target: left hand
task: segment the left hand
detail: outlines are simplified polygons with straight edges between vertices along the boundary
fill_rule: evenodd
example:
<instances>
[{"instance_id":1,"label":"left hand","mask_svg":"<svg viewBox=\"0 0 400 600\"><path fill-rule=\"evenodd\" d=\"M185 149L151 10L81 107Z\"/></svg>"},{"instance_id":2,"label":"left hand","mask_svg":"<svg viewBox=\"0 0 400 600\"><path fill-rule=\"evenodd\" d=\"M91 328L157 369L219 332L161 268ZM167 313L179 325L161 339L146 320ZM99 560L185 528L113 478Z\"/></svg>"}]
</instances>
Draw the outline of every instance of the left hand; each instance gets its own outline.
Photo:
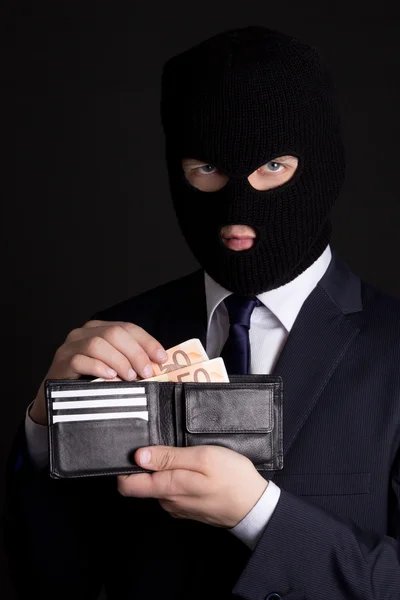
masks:
<instances>
[{"instance_id":1,"label":"left hand","mask_svg":"<svg viewBox=\"0 0 400 600\"><path fill-rule=\"evenodd\" d=\"M122 475L118 476L118 491L123 496L158 499L161 506L175 518L191 519L219 527L231 528L238 524L250 511L266 489L268 482L261 476L248 458L226 447L201 445L190 447L153 446L139 449L135 454L135 462L142 467L155 473L138 473L126 476ZM146 452L149 452L150 459L146 462Z\"/></svg>"}]
</instances>

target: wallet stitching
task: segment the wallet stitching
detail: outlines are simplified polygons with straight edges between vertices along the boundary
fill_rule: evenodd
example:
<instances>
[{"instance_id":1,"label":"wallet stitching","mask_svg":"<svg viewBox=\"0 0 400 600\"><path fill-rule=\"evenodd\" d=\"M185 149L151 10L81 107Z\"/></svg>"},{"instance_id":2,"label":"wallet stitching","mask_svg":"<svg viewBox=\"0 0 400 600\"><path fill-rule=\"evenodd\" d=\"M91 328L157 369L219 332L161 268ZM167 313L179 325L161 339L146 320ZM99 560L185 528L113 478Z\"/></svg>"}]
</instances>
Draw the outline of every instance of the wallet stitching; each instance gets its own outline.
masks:
<instances>
[{"instance_id":1,"label":"wallet stitching","mask_svg":"<svg viewBox=\"0 0 400 600\"><path fill-rule=\"evenodd\" d=\"M283 395L282 380L280 383L274 382L273 384L276 389L276 405L279 416L276 430L274 430L274 435L276 435L278 442L283 436L283 417L282 413L283 405ZM281 444L277 444L279 451L274 457L271 462L271 468L275 470L281 470L283 467L283 448ZM272 439L271 441L271 447L272 445Z\"/></svg>"},{"instance_id":2,"label":"wallet stitching","mask_svg":"<svg viewBox=\"0 0 400 600\"><path fill-rule=\"evenodd\" d=\"M128 475L134 473L142 472L146 472L151 473L152 471L137 467L131 466L133 467L127 467L126 471L119 470L115 471L97 470L95 472L85 471L81 473L72 475L67 473L68 474L63 475L56 469L54 469L53 473L59 477L57 478L67 478L71 479L87 477L104 476L124 475Z\"/></svg>"},{"instance_id":3,"label":"wallet stitching","mask_svg":"<svg viewBox=\"0 0 400 600\"><path fill-rule=\"evenodd\" d=\"M274 397L271 389L269 388L260 387L259 384L238 384L233 386L231 385L218 384L218 387L213 388L208 386L208 390L213 389L218 390L222 387L237 391L243 389L243 387L251 389L266 391L268 394L268 403L267 408L269 412L269 421L272 425L268 428L251 429L235 428L196 430L190 428L189 423L192 417L192 404L190 401L195 392L200 389L197 387L191 390L190 388L185 392L186 415L186 429L189 433L194 434L221 433L221 434L230 432L255 434L260 433L272 433L274 429L273 406L273 402L269 401Z\"/></svg>"}]
</instances>

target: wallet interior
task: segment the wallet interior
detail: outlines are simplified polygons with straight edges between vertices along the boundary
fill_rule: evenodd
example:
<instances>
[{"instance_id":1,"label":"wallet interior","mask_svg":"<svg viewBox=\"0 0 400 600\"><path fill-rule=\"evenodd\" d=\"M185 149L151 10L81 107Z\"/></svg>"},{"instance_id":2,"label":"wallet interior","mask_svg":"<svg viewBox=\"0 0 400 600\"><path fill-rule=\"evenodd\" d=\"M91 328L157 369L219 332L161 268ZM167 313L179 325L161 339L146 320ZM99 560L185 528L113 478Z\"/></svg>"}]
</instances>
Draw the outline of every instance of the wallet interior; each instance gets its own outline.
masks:
<instances>
[{"instance_id":1,"label":"wallet interior","mask_svg":"<svg viewBox=\"0 0 400 600\"><path fill-rule=\"evenodd\" d=\"M121 382L85 382L78 380L47 380L45 385L49 435L49 457L50 475L55 478L81 477L138 473L146 471L134 463L134 452L141 447L151 445L192 446L208 444L227 447L248 457L258 470L277 470L283 467L283 439L282 430L283 390L280 376L230 376L230 383Z\"/></svg>"}]
</instances>

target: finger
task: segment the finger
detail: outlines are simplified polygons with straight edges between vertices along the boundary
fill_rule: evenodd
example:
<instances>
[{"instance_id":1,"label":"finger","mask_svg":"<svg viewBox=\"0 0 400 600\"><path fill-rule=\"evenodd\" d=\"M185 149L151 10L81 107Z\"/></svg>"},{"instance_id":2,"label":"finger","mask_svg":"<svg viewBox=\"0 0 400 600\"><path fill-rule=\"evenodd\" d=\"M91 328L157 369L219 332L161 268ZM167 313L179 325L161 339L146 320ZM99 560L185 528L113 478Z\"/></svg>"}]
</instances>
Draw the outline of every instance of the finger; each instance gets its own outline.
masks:
<instances>
[{"instance_id":1,"label":"finger","mask_svg":"<svg viewBox=\"0 0 400 600\"><path fill-rule=\"evenodd\" d=\"M147 498L154 497L155 489L152 479L152 474L144 473L135 473L137 474L126 476L118 476L117 479L118 483L117 488L119 493L123 496L130 497Z\"/></svg>"},{"instance_id":2,"label":"finger","mask_svg":"<svg viewBox=\"0 0 400 600\"><path fill-rule=\"evenodd\" d=\"M173 517L175 518L179 518L176 504L177 503L170 500L164 499L159 499L158 501L161 507Z\"/></svg>"},{"instance_id":3,"label":"finger","mask_svg":"<svg viewBox=\"0 0 400 600\"><path fill-rule=\"evenodd\" d=\"M89 329L95 327L105 326L117 323L118 324L122 323L123 322L115 321L111 321L113 322L108 321L96 320L91 320L87 322L82 326L82 329Z\"/></svg>"},{"instance_id":4,"label":"finger","mask_svg":"<svg viewBox=\"0 0 400 600\"><path fill-rule=\"evenodd\" d=\"M118 325L122 325L123 322L109 322L105 321L93 320L86 323L81 327L71 330L68 334L66 338L66 342L72 342L76 341L90 337L94 336L93 329L98 328L100 336L105 326L109 326Z\"/></svg>"},{"instance_id":5,"label":"finger","mask_svg":"<svg viewBox=\"0 0 400 600\"><path fill-rule=\"evenodd\" d=\"M132 367L141 377L146 378L150 377L154 375L153 367L150 358L139 342L137 341L132 333L128 332L124 324L114 324L111 326L106 326L102 335L107 341L124 355L130 363Z\"/></svg>"},{"instance_id":6,"label":"finger","mask_svg":"<svg viewBox=\"0 0 400 600\"><path fill-rule=\"evenodd\" d=\"M116 371L100 360L80 354L75 354L70 362L70 368L72 369L74 374L81 375L87 375L107 379L116 377L117 373Z\"/></svg>"},{"instance_id":7,"label":"finger","mask_svg":"<svg viewBox=\"0 0 400 600\"><path fill-rule=\"evenodd\" d=\"M164 362L168 357L167 353L159 341L142 328L134 324L122 321L121 326L125 328L130 335L132 335L144 350L152 361L159 363Z\"/></svg>"},{"instance_id":8,"label":"finger","mask_svg":"<svg viewBox=\"0 0 400 600\"><path fill-rule=\"evenodd\" d=\"M95 320L86 322L82 328L72 330L67 337L67 342L72 342L89 337L93 336L93 329L98 329L100 335L112 343L116 341L116 347L118 347L117 334L118 329L123 329L130 337L135 342L127 347L132 350L128 356L129 360L133 360L132 367L143 377L150 377L155 374L151 365L151 361L162 364L168 359L168 354L158 340L137 325L123 321L102 321ZM110 334L105 335L105 332L110 332Z\"/></svg>"},{"instance_id":9,"label":"finger","mask_svg":"<svg viewBox=\"0 0 400 600\"><path fill-rule=\"evenodd\" d=\"M155 375L153 368L151 364L152 357L157 356L158 351L165 352L156 340L141 328L131 323L121 322L109 322L93 321L88 323L87 327L80 329L82 338L93 336L94 329L98 329L98 335L105 339L127 357L136 373L145 378ZM145 348L143 348L142 343L146 344L146 348L151 347L151 356L147 353ZM156 361L159 362L160 355ZM70 335L74 335L72 331Z\"/></svg>"},{"instance_id":10,"label":"finger","mask_svg":"<svg viewBox=\"0 0 400 600\"><path fill-rule=\"evenodd\" d=\"M158 499L158 502L163 509L168 512L171 517L177 519L185 519L192 518L192 514L184 510L180 502L179 504L175 501L168 500L164 499Z\"/></svg>"},{"instance_id":11,"label":"finger","mask_svg":"<svg viewBox=\"0 0 400 600\"><path fill-rule=\"evenodd\" d=\"M207 446L181 447L164 446L158 445L139 449L135 452L135 462L144 468L156 471L165 471L173 469L183 469L200 473L207 475L210 471L210 453Z\"/></svg>"},{"instance_id":12,"label":"finger","mask_svg":"<svg viewBox=\"0 0 400 600\"><path fill-rule=\"evenodd\" d=\"M82 355L102 362L115 371L120 378L126 380L131 381L137 377L137 373L132 367L130 362L124 354L102 337L98 336L94 336L69 344L68 351L71 357L70 362L72 368L77 370L81 368L79 355Z\"/></svg>"},{"instance_id":13,"label":"finger","mask_svg":"<svg viewBox=\"0 0 400 600\"><path fill-rule=\"evenodd\" d=\"M204 489L204 476L190 471L179 470L161 472L133 474L127 477L122 476L118 476L118 490L121 495L130 497L163 499L168 498L176 498L183 495L197 495L200 489Z\"/></svg>"},{"instance_id":14,"label":"finger","mask_svg":"<svg viewBox=\"0 0 400 600\"><path fill-rule=\"evenodd\" d=\"M155 362L160 363L164 362L168 357L166 351L159 341L138 325L129 322L119 321L112 322L96 320L86 322L82 329L91 329L97 327L106 327L116 325L118 325L122 327L137 341L147 354L150 359Z\"/></svg>"}]
</instances>

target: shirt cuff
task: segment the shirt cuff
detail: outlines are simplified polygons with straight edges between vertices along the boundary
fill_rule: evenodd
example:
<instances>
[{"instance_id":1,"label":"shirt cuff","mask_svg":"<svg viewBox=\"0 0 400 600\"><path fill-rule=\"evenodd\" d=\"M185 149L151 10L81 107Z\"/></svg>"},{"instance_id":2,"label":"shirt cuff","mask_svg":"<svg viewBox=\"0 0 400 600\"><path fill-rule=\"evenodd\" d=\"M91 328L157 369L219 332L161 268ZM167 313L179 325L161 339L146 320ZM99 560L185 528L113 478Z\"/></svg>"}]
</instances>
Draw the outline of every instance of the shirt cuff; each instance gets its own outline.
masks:
<instances>
[{"instance_id":1,"label":"shirt cuff","mask_svg":"<svg viewBox=\"0 0 400 600\"><path fill-rule=\"evenodd\" d=\"M29 412L33 404L33 401L27 408L25 416L25 431L28 453L34 465L37 469L41 469L46 468L49 462L48 453L48 426L35 423L29 415Z\"/></svg>"},{"instance_id":2,"label":"shirt cuff","mask_svg":"<svg viewBox=\"0 0 400 600\"><path fill-rule=\"evenodd\" d=\"M242 541L253 551L273 513L278 503L280 497L281 491L277 485L270 481L265 491L249 513L234 527L228 530Z\"/></svg>"}]
</instances>

